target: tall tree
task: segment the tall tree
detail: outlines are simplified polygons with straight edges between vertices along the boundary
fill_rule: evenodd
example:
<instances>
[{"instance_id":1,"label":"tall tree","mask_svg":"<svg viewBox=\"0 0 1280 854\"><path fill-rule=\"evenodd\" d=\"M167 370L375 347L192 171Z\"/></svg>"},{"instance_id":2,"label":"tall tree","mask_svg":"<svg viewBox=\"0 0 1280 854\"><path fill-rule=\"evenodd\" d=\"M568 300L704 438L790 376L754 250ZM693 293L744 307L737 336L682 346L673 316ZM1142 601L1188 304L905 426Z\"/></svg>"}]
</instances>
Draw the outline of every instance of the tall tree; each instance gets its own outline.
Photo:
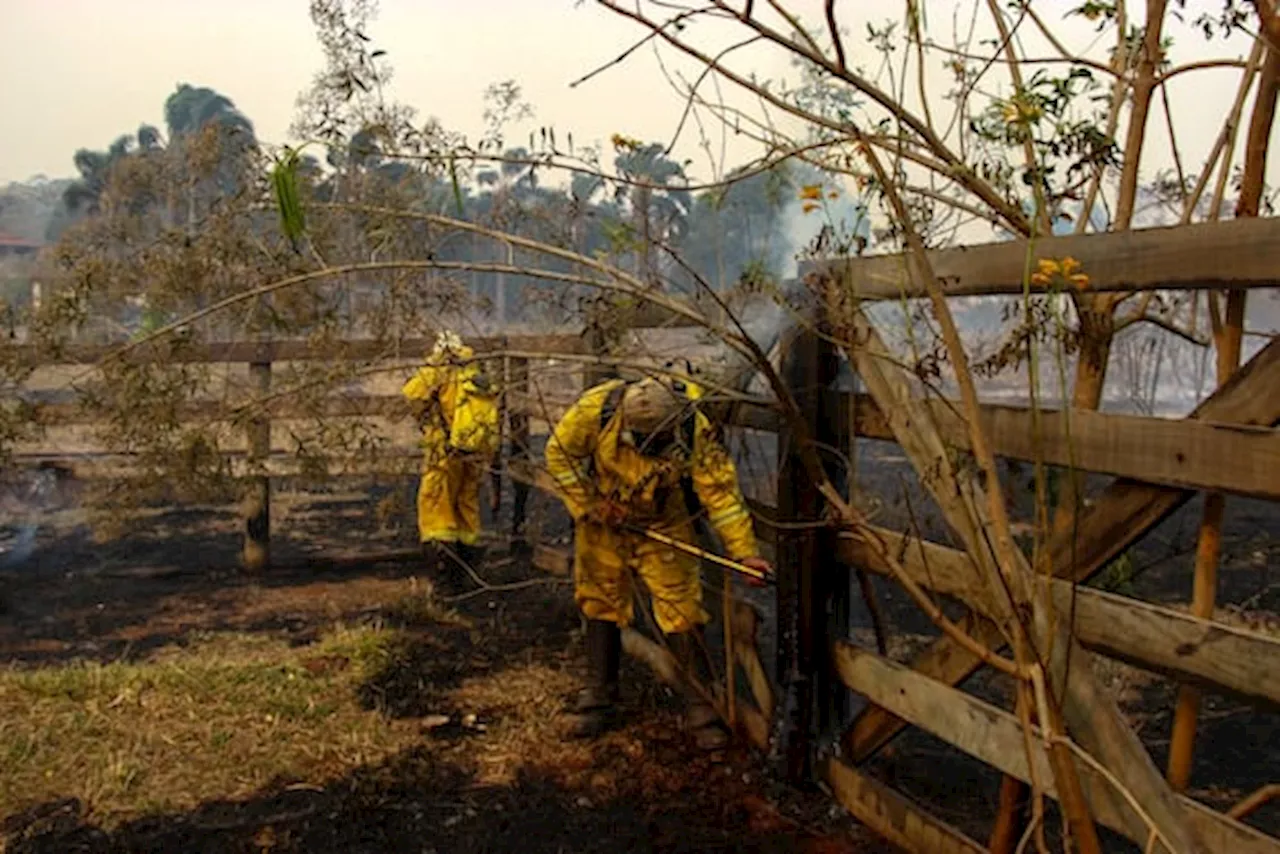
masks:
<instances>
[{"instance_id":1,"label":"tall tree","mask_svg":"<svg viewBox=\"0 0 1280 854\"><path fill-rule=\"evenodd\" d=\"M644 144L618 137L614 140L618 153L615 159L615 169L624 180L617 192L618 201L626 203L630 212L636 247L636 273L656 286L659 281L663 265L652 247L655 242L678 243L686 231L693 201L683 165L670 159L661 143Z\"/></svg>"},{"instance_id":2,"label":"tall tree","mask_svg":"<svg viewBox=\"0 0 1280 854\"><path fill-rule=\"evenodd\" d=\"M208 87L199 87L186 83L180 83L175 90L166 100L164 107L165 121L172 141L193 135L213 123L224 129L243 133L251 141L254 137L254 129L251 121L238 110L230 98Z\"/></svg>"},{"instance_id":3,"label":"tall tree","mask_svg":"<svg viewBox=\"0 0 1280 854\"><path fill-rule=\"evenodd\" d=\"M688 219L688 231L681 243L683 258L704 279L718 289L732 286L743 279L780 278L786 265L786 255L790 244L785 233L783 213L796 196L792 170L779 167L762 173L746 175L744 169L730 174L726 185L698 193Z\"/></svg>"},{"instance_id":4,"label":"tall tree","mask_svg":"<svg viewBox=\"0 0 1280 854\"><path fill-rule=\"evenodd\" d=\"M185 155L192 146L205 145L210 156L202 158L184 156L181 161L187 165L185 226L190 230L196 228L201 204L237 192L240 188L237 178L244 158L258 146L252 122L237 109L230 98L210 88L181 82L165 101L164 114L170 140L170 147L176 147Z\"/></svg>"}]
</instances>

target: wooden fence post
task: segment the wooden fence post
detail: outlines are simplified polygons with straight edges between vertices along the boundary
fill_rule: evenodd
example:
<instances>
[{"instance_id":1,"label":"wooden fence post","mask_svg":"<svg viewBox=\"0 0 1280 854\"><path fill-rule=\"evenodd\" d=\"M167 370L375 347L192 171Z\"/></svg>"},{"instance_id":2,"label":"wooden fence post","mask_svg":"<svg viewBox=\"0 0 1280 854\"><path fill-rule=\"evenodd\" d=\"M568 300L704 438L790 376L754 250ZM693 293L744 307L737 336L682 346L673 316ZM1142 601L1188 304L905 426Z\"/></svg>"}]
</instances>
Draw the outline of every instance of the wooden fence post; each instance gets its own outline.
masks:
<instances>
[{"instance_id":1,"label":"wooden fence post","mask_svg":"<svg viewBox=\"0 0 1280 854\"><path fill-rule=\"evenodd\" d=\"M837 675L830 653L833 639L848 639L851 617L852 595L852 573L848 564L834 559L838 544L835 529L820 526L814 533L821 564L813 569L816 601L815 608L819 618L813 641L818 667L815 687L818 704L817 732L825 738L842 731L849 717L850 692ZM819 451L827 475L838 490L848 479L847 467L840 450L852 443L843 440L839 426L842 414L840 398L835 387L840 363L838 350L831 342L825 322L815 336L816 362L813 379L816 421L810 421L811 434L819 444ZM853 499L851 491L845 500Z\"/></svg>"},{"instance_id":2,"label":"wooden fence post","mask_svg":"<svg viewBox=\"0 0 1280 854\"><path fill-rule=\"evenodd\" d=\"M270 478L266 471L266 465L271 449L271 419L266 410L262 410L249 421L247 428L248 460L251 472L243 504L245 531L242 556L244 570L257 573L266 570L270 564ZM250 385L260 398L269 394L271 385L271 354L267 344L249 366Z\"/></svg>"},{"instance_id":3,"label":"wooden fence post","mask_svg":"<svg viewBox=\"0 0 1280 854\"><path fill-rule=\"evenodd\" d=\"M526 470L531 457L530 442L529 416L523 406L507 406L510 443L509 457L516 471ZM524 529L527 516L527 505L531 487L525 479L512 477L513 498L511 536L512 552L528 548L524 536ZM527 401L529 392L529 360L524 358L510 358L508 364L508 392L515 392Z\"/></svg>"},{"instance_id":4,"label":"wooden fence post","mask_svg":"<svg viewBox=\"0 0 1280 854\"><path fill-rule=\"evenodd\" d=\"M489 379L491 390L497 391L497 404L498 408L496 454L491 462L490 473L490 508L492 524L496 526L498 522L502 493L503 456L502 452L509 429L510 407L507 393L510 377L510 357L504 354L511 348L508 336L503 336L500 346L505 353L497 359L498 377L493 376L493 359L487 360L485 371Z\"/></svg>"},{"instance_id":5,"label":"wooden fence post","mask_svg":"<svg viewBox=\"0 0 1280 854\"><path fill-rule=\"evenodd\" d=\"M776 678L781 685L789 685L783 749L788 779L797 784L813 778L814 737L844 718L847 708L847 692L834 677L828 653L832 631L843 637L848 629L849 575L847 569L821 557L834 554L834 541L816 524L822 519L823 501L800 462L795 436L786 428L779 432L778 520L794 526L779 528L777 538L779 640ZM827 393L836 364L831 345L807 330L796 337L783 356L782 375L798 404L812 439L830 447L837 413L827 411L833 396Z\"/></svg>"}]
</instances>

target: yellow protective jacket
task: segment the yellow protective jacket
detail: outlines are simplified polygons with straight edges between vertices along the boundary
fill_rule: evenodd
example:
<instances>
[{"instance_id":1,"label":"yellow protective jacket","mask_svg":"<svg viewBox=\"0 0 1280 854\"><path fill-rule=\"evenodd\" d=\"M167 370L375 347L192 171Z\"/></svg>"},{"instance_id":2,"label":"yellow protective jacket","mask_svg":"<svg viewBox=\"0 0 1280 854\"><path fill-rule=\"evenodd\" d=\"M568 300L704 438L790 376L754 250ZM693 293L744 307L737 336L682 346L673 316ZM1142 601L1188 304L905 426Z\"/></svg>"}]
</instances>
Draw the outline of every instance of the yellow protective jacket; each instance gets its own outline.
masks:
<instances>
[{"instance_id":1,"label":"yellow protective jacket","mask_svg":"<svg viewBox=\"0 0 1280 854\"><path fill-rule=\"evenodd\" d=\"M473 356L468 347L459 354L460 364L426 364L402 388L404 397L423 404L420 444L423 450L422 474L417 497L417 515L421 541L476 543L480 529L479 487L485 470L499 447L499 411L495 394L480 377L477 366L465 361Z\"/></svg>"},{"instance_id":2,"label":"yellow protective jacket","mask_svg":"<svg viewBox=\"0 0 1280 854\"><path fill-rule=\"evenodd\" d=\"M499 411L496 396L484 381L477 382L481 372L476 365L468 361L474 354L467 348L458 357L463 364L429 364L422 366L401 390L407 399L427 404L420 442L428 462L451 451L491 458L497 451L499 440Z\"/></svg>"},{"instance_id":3,"label":"yellow protective jacket","mask_svg":"<svg viewBox=\"0 0 1280 854\"><path fill-rule=\"evenodd\" d=\"M602 426L601 413L610 392L624 382L612 379L587 391L564 415L546 445L546 466L570 515L579 522L595 500L607 499L626 508L631 524L657 527L684 539L692 537L686 521L689 512L680 483L685 478L690 478L693 492L729 556L739 560L758 555L751 517L740 489L736 467L708 419L696 411L691 452L662 457L646 456L628 442L616 413ZM691 400L701 396L698 389L688 389Z\"/></svg>"}]
</instances>

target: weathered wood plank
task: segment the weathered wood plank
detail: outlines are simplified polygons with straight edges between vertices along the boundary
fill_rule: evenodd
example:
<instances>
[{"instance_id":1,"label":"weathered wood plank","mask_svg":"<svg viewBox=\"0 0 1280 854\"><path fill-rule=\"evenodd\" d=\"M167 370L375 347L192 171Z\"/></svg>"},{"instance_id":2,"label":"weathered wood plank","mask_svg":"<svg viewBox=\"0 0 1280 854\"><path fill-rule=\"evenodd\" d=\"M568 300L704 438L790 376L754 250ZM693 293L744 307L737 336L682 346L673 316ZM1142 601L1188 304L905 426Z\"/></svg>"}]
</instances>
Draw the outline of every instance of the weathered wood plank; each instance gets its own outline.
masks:
<instances>
[{"instance_id":1,"label":"weathered wood plank","mask_svg":"<svg viewBox=\"0 0 1280 854\"><path fill-rule=\"evenodd\" d=\"M1212 688L1224 689L1247 699L1280 706L1280 639L1172 609L1101 591L1087 590L1079 600L1088 604L1076 614L1075 631L1083 643L1092 650L1139 667ZM1064 581L1055 585L1054 600L1060 614L1070 613L1071 591Z\"/></svg>"},{"instance_id":2,"label":"weathered wood plank","mask_svg":"<svg viewBox=\"0 0 1280 854\"><path fill-rule=\"evenodd\" d=\"M31 466L46 464L65 469L78 479L86 480L105 479L126 479L148 474L150 470L141 465L137 457L132 455L108 453L48 454L13 454L16 463ZM415 476L420 469L421 451L403 449L381 454L375 458L336 456L328 459L329 470L333 475L360 476L373 474ZM272 478L305 477L308 473L303 462L296 455L276 453L260 464L249 462L246 452L225 454L230 464L230 476L247 477L263 473Z\"/></svg>"},{"instance_id":3,"label":"weathered wood plank","mask_svg":"<svg viewBox=\"0 0 1280 854\"><path fill-rule=\"evenodd\" d=\"M955 829L935 818L891 788L837 759L829 758L824 761L819 771L821 777L826 780L837 799L853 816L891 843L908 851L923 854L983 854L986 848Z\"/></svg>"},{"instance_id":4,"label":"weathered wood plank","mask_svg":"<svg viewBox=\"0 0 1280 854\"><path fill-rule=\"evenodd\" d=\"M1204 421L1200 419L1171 420L1073 410L1066 418L1060 411L1046 410L1041 413L1041 438L1033 439L1030 409L988 405L982 409L983 425L998 456L1033 462L1038 456L1043 462L1184 489L1213 490L1280 501L1280 429ZM192 420L225 421L264 411L275 419L406 417L407 409L400 395L336 395L308 401L282 396L257 407L213 401L193 401L183 413ZM560 397L537 397L521 391L507 396L512 413L554 420L560 416L570 403ZM68 426L95 423L94 415L75 403L37 404L34 417L42 426ZM954 447L968 450L968 432L949 401L934 401L930 404L945 442ZM893 435L869 396L856 396L857 434L871 438L893 440ZM777 428L777 414L759 406L742 406L734 408L734 426L769 430Z\"/></svg>"},{"instance_id":5,"label":"weathered wood plank","mask_svg":"<svg viewBox=\"0 0 1280 854\"><path fill-rule=\"evenodd\" d=\"M1093 291L1122 291L1159 289L1264 288L1280 286L1280 269L1274 262L1274 248L1280 241L1280 218L1244 219L1112 233L1039 237L1032 248L1025 239L930 251L927 256L947 296L1010 295L1023 294L1028 252L1035 258L1073 258L1080 262ZM905 255L885 255L840 259L801 266L801 276L814 269L835 272L864 299L922 298L928 295L923 283L911 278ZM1032 292L1042 292L1045 288L1030 283Z\"/></svg>"},{"instance_id":6,"label":"weathered wood plank","mask_svg":"<svg viewBox=\"0 0 1280 854\"><path fill-rule=\"evenodd\" d=\"M1048 550L1054 575L1072 582L1083 582L1128 548L1131 544L1192 497L1193 492L1119 479L1109 486L1081 515L1076 523L1051 539ZM1280 382L1280 340L1272 341L1188 417L1242 425L1275 426L1280 420L1280 395L1266 393ZM922 651L913 663L919 672L950 685L960 684L981 666L980 660L944 636ZM866 708L845 738L845 747L855 762L863 761L898 734L906 724L881 708ZM999 642L1000 638L980 629L974 637L987 644Z\"/></svg>"},{"instance_id":7,"label":"weathered wood plank","mask_svg":"<svg viewBox=\"0 0 1280 854\"><path fill-rule=\"evenodd\" d=\"M181 411L184 420L218 422L248 419L258 415L267 415L277 420L323 418L366 418L409 417L409 407L401 395L335 395L313 400L304 400L283 396L266 401L259 405L207 400L192 401L184 405ZM33 412L36 422L47 427L72 426L98 423L99 419L93 412L74 402L36 403Z\"/></svg>"},{"instance_id":8,"label":"weathered wood plank","mask_svg":"<svg viewBox=\"0 0 1280 854\"><path fill-rule=\"evenodd\" d=\"M984 486L975 475L950 463L950 454L923 399L914 390L913 376L894 359L874 325L859 309L848 318L849 327L836 333L858 345L846 348L860 377L889 421L896 438L953 531L960 538L987 588L987 604L999 615L1002 626L1014 626L1011 616L1015 609L1028 609L1028 639L1048 667L1046 673L1068 731L1114 773L1172 845L1185 852L1205 852L1204 846L1178 813L1173 792L1120 712L1115 700L1099 688L1091 654L1069 635L1062 635L1041 600L1029 595L1034 577L1025 555L1010 543L997 550L1003 532L994 525ZM1052 768L1076 832L1092 836L1093 827L1077 787L1076 776L1062 746L1051 746ZM1093 809L1099 809L1097 801L1115 795L1099 791L1092 800Z\"/></svg>"},{"instance_id":9,"label":"weathered wood plank","mask_svg":"<svg viewBox=\"0 0 1280 854\"><path fill-rule=\"evenodd\" d=\"M1280 681L1272 677L1280 671L1280 639L1194 616L1181 611L1057 580L1052 583L1054 608L1059 615L1071 614L1074 596L1075 634L1086 648L1152 671L1222 689L1257 702L1280 705ZM978 611L985 610L985 589L965 552L879 527L874 532L916 582L938 593L959 599ZM890 570L865 542L845 536L838 547L841 559L887 576Z\"/></svg>"},{"instance_id":10,"label":"weathered wood plank","mask_svg":"<svg viewBox=\"0 0 1280 854\"><path fill-rule=\"evenodd\" d=\"M1041 459L1044 463L1186 489L1210 489L1280 500L1280 431L1269 427L1209 422L1202 419L1167 419L1106 413L1078 409L1041 411L1038 421L1039 436L1033 426L1033 412L1025 407L983 406L980 421L996 455L1026 461ZM946 443L969 451L968 432L952 401L934 401L930 405ZM1280 383L1258 393L1280 394Z\"/></svg>"},{"instance_id":11,"label":"weathered wood plank","mask_svg":"<svg viewBox=\"0 0 1280 854\"><path fill-rule=\"evenodd\" d=\"M996 456L1026 461L1033 461L1186 489L1213 490L1280 500L1280 431L1269 427L1226 423L1202 419L1167 419L1072 409L1042 409L1037 418L1030 408L1001 405L983 405L980 421ZM841 403L840 412L855 411L853 431L861 437L894 441L893 431L869 394L859 394ZM927 402L944 443L957 449L970 451L968 431L955 400L937 399ZM763 430L777 430L780 416L776 411L746 406L734 410L733 425ZM1268 392L1280 397L1280 371ZM1032 425L1038 419L1039 437ZM1263 382L1254 386L1263 394Z\"/></svg>"},{"instance_id":12,"label":"weathered wood plank","mask_svg":"<svg viewBox=\"0 0 1280 854\"><path fill-rule=\"evenodd\" d=\"M1030 783L1032 767L1047 794L1057 797L1040 730L1033 731L1030 761L1022 727L1012 714L874 653L842 642L836 644L835 657L840 675L851 688L910 722L1008 775ZM1183 818L1211 851L1238 854L1280 854L1279 841L1180 795L1175 799ZM1147 841L1147 826L1123 798L1098 796L1105 791L1113 791L1113 786L1087 764L1077 761L1078 771L1099 821L1144 846Z\"/></svg>"},{"instance_id":13,"label":"weathered wood plank","mask_svg":"<svg viewBox=\"0 0 1280 854\"><path fill-rule=\"evenodd\" d=\"M981 408L982 425L997 456L1061 466L1184 489L1216 490L1280 501L1280 430L1267 426L1198 417L1178 420L1078 410L1040 410L1038 439L1032 429L1034 414L1029 408L987 404ZM833 408L839 413L856 412L854 432L868 438L894 441L893 431L869 394L857 394L852 404L844 399ZM968 431L953 400L934 400L927 402L943 441L950 447L969 451ZM780 414L761 405L744 404L731 408L732 426L774 432L779 428ZM521 397L512 399L512 406L542 417L557 418L569 403L560 399ZM1280 370L1264 372L1253 385L1254 393L1280 397ZM846 416L836 428L843 432Z\"/></svg>"},{"instance_id":14,"label":"weathered wood plank","mask_svg":"<svg viewBox=\"0 0 1280 854\"><path fill-rule=\"evenodd\" d=\"M283 395L257 403L253 401L195 400L186 403L181 411L184 418L194 421L228 421L248 418L257 414L266 414L277 420L323 418L409 418L409 408L403 396L396 394L373 395L355 394L334 394L316 398L301 398ZM38 424L51 427L93 424L100 420L96 414L75 402L38 403L33 404L33 415ZM559 418L571 403L560 397L535 396L527 392L521 391L508 394L508 405L513 413L525 417Z\"/></svg>"}]
</instances>

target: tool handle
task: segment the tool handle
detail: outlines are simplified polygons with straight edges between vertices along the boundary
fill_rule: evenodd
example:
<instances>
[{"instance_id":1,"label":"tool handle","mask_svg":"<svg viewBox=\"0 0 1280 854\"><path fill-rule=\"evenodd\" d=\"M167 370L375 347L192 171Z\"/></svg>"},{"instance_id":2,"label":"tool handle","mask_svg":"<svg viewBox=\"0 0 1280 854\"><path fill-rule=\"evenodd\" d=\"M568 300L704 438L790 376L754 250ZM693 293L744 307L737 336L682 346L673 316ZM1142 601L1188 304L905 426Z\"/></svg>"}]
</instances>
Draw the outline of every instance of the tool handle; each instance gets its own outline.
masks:
<instances>
[{"instance_id":1,"label":"tool handle","mask_svg":"<svg viewBox=\"0 0 1280 854\"><path fill-rule=\"evenodd\" d=\"M777 583L772 574L763 572L739 562L713 553L652 530L629 525L623 525L626 529L659 543L664 544L691 555L711 562L769 584Z\"/></svg>"}]
</instances>

